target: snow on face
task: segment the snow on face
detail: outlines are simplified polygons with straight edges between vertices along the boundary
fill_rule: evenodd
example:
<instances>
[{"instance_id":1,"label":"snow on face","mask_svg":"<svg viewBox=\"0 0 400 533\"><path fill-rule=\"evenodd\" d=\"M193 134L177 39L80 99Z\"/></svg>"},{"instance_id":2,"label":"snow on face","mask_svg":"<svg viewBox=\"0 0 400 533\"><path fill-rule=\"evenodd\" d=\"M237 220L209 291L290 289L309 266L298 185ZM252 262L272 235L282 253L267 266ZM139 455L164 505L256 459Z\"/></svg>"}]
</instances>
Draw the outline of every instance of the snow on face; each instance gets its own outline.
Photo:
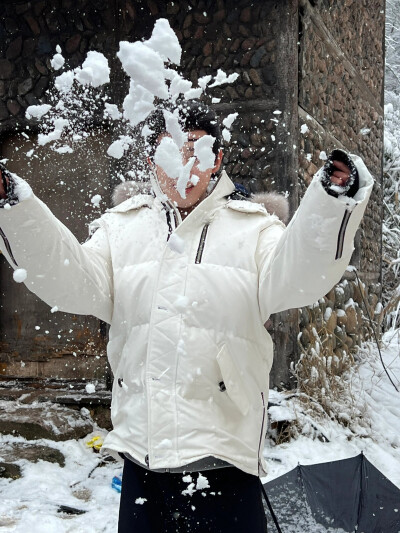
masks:
<instances>
[{"instance_id":1,"label":"snow on face","mask_svg":"<svg viewBox=\"0 0 400 533\"><path fill-rule=\"evenodd\" d=\"M199 202L205 195L213 172L217 170L215 155L211 148L214 141L213 137L209 135L203 130L193 130L188 133L188 139L181 151L171 137L163 136L157 148L154 160L156 166L155 171L161 190L173 204L180 208L188 208Z\"/></svg>"},{"instance_id":2,"label":"snow on face","mask_svg":"<svg viewBox=\"0 0 400 533\"><path fill-rule=\"evenodd\" d=\"M154 160L155 164L159 166L164 170L168 177L176 180L179 176L180 172L182 168L182 155L177 145L171 137L163 137L160 142L157 148L154 156Z\"/></svg>"},{"instance_id":3,"label":"snow on face","mask_svg":"<svg viewBox=\"0 0 400 533\"><path fill-rule=\"evenodd\" d=\"M215 141L214 137L210 135L205 135L195 141L194 146L194 153L197 158L199 162L198 167L200 171L204 171L208 169L213 168L215 164L215 154L212 149Z\"/></svg>"}]
</instances>

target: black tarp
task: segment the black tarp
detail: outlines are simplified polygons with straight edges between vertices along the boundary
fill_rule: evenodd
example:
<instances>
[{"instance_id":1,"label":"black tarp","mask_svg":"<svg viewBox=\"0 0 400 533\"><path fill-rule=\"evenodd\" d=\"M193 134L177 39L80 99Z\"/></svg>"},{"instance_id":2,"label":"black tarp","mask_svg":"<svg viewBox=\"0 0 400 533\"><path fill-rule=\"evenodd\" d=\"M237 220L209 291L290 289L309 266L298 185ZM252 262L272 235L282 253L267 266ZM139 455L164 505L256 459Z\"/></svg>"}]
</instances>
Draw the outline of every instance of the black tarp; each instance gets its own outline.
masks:
<instances>
[{"instance_id":1,"label":"black tarp","mask_svg":"<svg viewBox=\"0 0 400 533\"><path fill-rule=\"evenodd\" d=\"M265 484L264 487L283 533L319 533L336 531L350 533L400 533L400 490L366 459L361 453L357 457L337 461L305 466L300 465L288 473ZM268 533L276 533L276 528L268 510L266 509L268 517Z\"/></svg>"}]
</instances>

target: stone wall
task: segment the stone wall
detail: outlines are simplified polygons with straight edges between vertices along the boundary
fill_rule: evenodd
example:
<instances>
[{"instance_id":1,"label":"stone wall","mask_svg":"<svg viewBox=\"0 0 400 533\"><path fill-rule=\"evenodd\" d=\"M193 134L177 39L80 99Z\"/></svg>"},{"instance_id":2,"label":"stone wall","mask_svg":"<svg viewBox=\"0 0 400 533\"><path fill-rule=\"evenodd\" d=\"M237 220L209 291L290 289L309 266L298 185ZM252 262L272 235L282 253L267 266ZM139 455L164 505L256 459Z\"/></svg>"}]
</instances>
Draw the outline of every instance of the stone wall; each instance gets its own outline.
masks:
<instances>
[{"instance_id":1,"label":"stone wall","mask_svg":"<svg viewBox=\"0 0 400 533\"><path fill-rule=\"evenodd\" d=\"M233 128L231 145L226 148L224 163L232 179L246 185L251 191L276 190L288 193L292 214L315 169L321 165L320 152L339 145L361 153L380 181L382 140L383 13L384 0L373 0L373 9L365 1L299 0L251 2L247 0L182 0L166 2L159 0L45 0L20 1L3 0L0 9L0 129L3 155L10 157L10 167L28 178L57 215L83 240L87 221L93 215L81 193L82 183L87 194L94 186L80 155L75 162L57 160L52 152L42 150L41 158L33 163L23 158L36 128L23 117L26 106L46 101L45 91L53 82L50 60L58 43L70 69L80 65L88 50L98 50L106 55L112 67L112 78L108 90L112 100L121 103L128 86L115 55L120 41L148 38L156 18L166 17L177 34L183 49L183 73L195 83L200 75L214 74L218 68L240 74L235 85L213 91L212 96L221 100L213 106L221 116L238 111L240 116ZM9 268L1 263L0 281L3 301L1 320L7 315L7 329L0 330L0 364L3 375L55 375L59 377L81 377L105 366L88 363L87 342L95 342L98 323L78 317L62 316L63 335L49 327L49 310L34 297L25 312L20 289L11 284ZM375 258L380 257L380 195L378 185L359 237L355 260L369 291L379 295L380 267ZM299 323L297 310L273 316L271 322L277 355L272 374L272 385L293 384L289 368L304 347L298 343ZM119 167L104 157L104 150L115 133L111 131L104 136L95 134L90 154L104 169L105 178L96 178L107 200L113 185L119 182ZM28 309L34 309L47 332L46 342L38 345L28 315ZM88 332L77 347L66 333L77 328ZM314 307L306 325L303 313L300 324L304 343L307 337L304 329L316 321ZM62 173L69 175L72 168L73 176L67 187L60 185ZM36 350L36 360L32 362L32 344L47 347L44 351ZM61 353L75 358L67 368ZM20 316L16 322L11 311L16 303ZM308 124L307 135L300 134L300 125ZM325 305L341 306L328 297ZM49 190L48 174L55 174ZM98 341L104 343L104 336L97 334ZM14 145L20 148L18 154L11 149Z\"/></svg>"},{"instance_id":2,"label":"stone wall","mask_svg":"<svg viewBox=\"0 0 400 533\"><path fill-rule=\"evenodd\" d=\"M300 0L299 90L299 131L304 124L309 130L300 135L299 170L301 190L305 189L317 169L323 162L324 153L339 147L361 156L376 179L374 190L362 224L356 238L355 249L351 262L357 269L360 280L364 283L362 287L369 314L374 317L377 303L381 295L381 251L383 123L384 17L385 2L381 0L368 1ZM342 283L323 299L319 308L311 307L302 311L300 322L300 350L307 351L316 341L315 331L321 335L325 348L334 352L339 358L354 350L361 340L369 337L371 333L367 317L367 313L354 272L346 272Z\"/></svg>"},{"instance_id":3,"label":"stone wall","mask_svg":"<svg viewBox=\"0 0 400 533\"><path fill-rule=\"evenodd\" d=\"M2 13L0 61L0 114L3 156L10 157L9 167L27 178L55 213L81 239L85 238L85 226L90 216L86 197L82 198L81 187L84 183L84 195L93 188L94 178L89 178L86 165L80 163L82 154L74 161L55 157L51 151L42 149L37 160L29 160L25 157L35 132L35 125L26 120L24 115L26 106L46 101L46 88L51 87L54 76L49 63L57 45L61 46L68 68L74 68L82 63L88 50L98 50L106 55L111 65L113 74L108 91L113 101L121 103L127 89L127 81L115 56L119 41L148 38L157 18L166 17L177 34L183 49L183 73L195 83L200 75L215 74L219 67L228 73L237 72L240 76L234 85L213 91L212 96L221 100L214 107L222 117L234 111L239 111L239 120L234 124L231 146L225 150L225 166L234 181L244 183L252 192L270 189L290 192L292 212L297 206L298 199L296 174L297 156L292 147L297 130L297 103L293 97L297 92L297 1L291 0L283 5L270 0L258 3L241 0L189 0L170 2L151 0L142 1L122 0L92 2L88 0L60 0L20 2L5 0L0 7ZM87 352L88 341L93 345L98 322L78 317L59 316L56 322L45 305L32 295L25 296L23 289L10 282L9 266L1 264L1 282L3 305L0 309L3 325L0 341L0 360L3 375L46 376L50 371L53 375L70 379L75 375L80 377L93 374L93 365L86 362L92 351ZM286 357L294 358L296 343L289 326L293 321L276 317L276 345L280 355L278 366L284 374L287 367ZM108 176L100 185L110 188L119 181L120 167L104 158L104 148L109 145L97 136L86 159L91 158L104 167ZM34 330L36 321L46 333L42 335ZM81 343L75 343L79 328ZM66 365L66 356L76 358ZM68 177L68 187L62 177L63 173ZM49 174L55 175L49 182Z\"/></svg>"}]
</instances>

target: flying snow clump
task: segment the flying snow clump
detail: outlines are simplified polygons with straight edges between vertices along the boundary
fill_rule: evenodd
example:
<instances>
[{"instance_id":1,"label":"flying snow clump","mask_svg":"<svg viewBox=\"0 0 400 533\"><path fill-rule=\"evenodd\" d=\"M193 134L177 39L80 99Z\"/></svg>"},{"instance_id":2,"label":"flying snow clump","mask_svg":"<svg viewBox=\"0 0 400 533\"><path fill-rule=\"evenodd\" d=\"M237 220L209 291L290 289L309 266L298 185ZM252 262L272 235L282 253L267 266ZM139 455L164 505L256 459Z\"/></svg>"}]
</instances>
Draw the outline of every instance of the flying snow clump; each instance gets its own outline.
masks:
<instances>
[{"instance_id":1,"label":"flying snow clump","mask_svg":"<svg viewBox=\"0 0 400 533\"><path fill-rule=\"evenodd\" d=\"M27 278L27 272L25 269L21 268L14 270L13 274L13 278L15 282L20 283L24 282Z\"/></svg>"},{"instance_id":2,"label":"flying snow clump","mask_svg":"<svg viewBox=\"0 0 400 533\"><path fill-rule=\"evenodd\" d=\"M39 122L38 146L48 145L59 154L71 153L78 143L83 143L88 139L92 125L102 121L109 125L111 120L118 137L105 150L107 155L116 159L129 158L131 154L141 153L142 159L151 152L148 141L153 131L145 122L155 109L163 113L169 137L161 140L153 159L165 172L169 178L176 181L175 186L182 198L186 198L186 191L189 183L196 186L199 178L193 173L195 162L200 172L214 167L215 155L212 150L215 140L212 136L207 135L194 142L195 157L191 157L187 162L183 160L181 150L187 139L187 134L184 130L184 116L190 100L199 98L212 88L233 82L239 77L238 73L227 74L219 68L215 76L209 74L198 78L197 86L177 71L181 62L182 50L177 37L167 19L157 19L149 39L132 42L121 41L116 54L129 81L129 88L121 106L113 103L107 93L107 86L110 81L110 69L107 58L101 52L89 51L80 67L69 69L60 46L56 46L56 52L51 61L51 66L59 74L55 79L53 88L48 91L48 104L29 106L26 111L26 118ZM223 139L228 143L231 138L230 128L238 113L233 113L224 119ZM123 182L126 176L119 172L119 176ZM132 165L138 165L139 157Z\"/></svg>"}]
</instances>

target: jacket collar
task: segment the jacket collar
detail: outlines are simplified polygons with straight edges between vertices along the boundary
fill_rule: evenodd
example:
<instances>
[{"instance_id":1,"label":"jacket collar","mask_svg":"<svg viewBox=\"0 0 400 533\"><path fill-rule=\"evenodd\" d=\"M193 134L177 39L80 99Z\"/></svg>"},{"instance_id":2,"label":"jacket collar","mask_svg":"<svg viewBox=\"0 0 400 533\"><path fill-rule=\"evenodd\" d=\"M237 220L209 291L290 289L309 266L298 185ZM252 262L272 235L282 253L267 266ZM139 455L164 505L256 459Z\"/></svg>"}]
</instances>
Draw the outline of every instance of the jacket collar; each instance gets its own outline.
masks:
<instances>
[{"instance_id":1,"label":"jacket collar","mask_svg":"<svg viewBox=\"0 0 400 533\"><path fill-rule=\"evenodd\" d=\"M106 212L117 213L124 213L128 211L138 209L142 207L149 207L151 208L155 200L153 195L148 194L136 194L138 195L132 196L121 203L112 208L106 209Z\"/></svg>"},{"instance_id":2,"label":"jacket collar","mask_svg":"<svg viewBox=\"0 0 400 533\"><path fill-rule=\"evenodd\" d=\"M216 208L227 202L226 197L234 192L235 186L224 170L221 175L213 189L204 200L202 200L190 214L182 221L180 214L178 209L169 203L165 204L165 197L159 190L156 199L153 195L147 194L137 194L129 198L112 208L107 209L106 212L115 213L125 213L131 210L139 209L143 207L147 207L151 208L157 205L161 208L161 202L169 210L174 212L179 224L183 224L187 225L187 221L206 221L210 219Z\"/></svg>"},{"instance_id":3,"label":"jacket collar","mask_svg":"<svg viewBox=\"0 0 400 533\"><path fill-rule=\"evenodd\" d=\"M213 189L206 198L201 201L196 207L181 223L181 225L186 225L195 222L206 223L212 218L217 208L225 204L227 201L226 197L233 193L235 189L235 186L228 176L226 172L222 171L219 179Z\"/></svg>"}]
</instances>

